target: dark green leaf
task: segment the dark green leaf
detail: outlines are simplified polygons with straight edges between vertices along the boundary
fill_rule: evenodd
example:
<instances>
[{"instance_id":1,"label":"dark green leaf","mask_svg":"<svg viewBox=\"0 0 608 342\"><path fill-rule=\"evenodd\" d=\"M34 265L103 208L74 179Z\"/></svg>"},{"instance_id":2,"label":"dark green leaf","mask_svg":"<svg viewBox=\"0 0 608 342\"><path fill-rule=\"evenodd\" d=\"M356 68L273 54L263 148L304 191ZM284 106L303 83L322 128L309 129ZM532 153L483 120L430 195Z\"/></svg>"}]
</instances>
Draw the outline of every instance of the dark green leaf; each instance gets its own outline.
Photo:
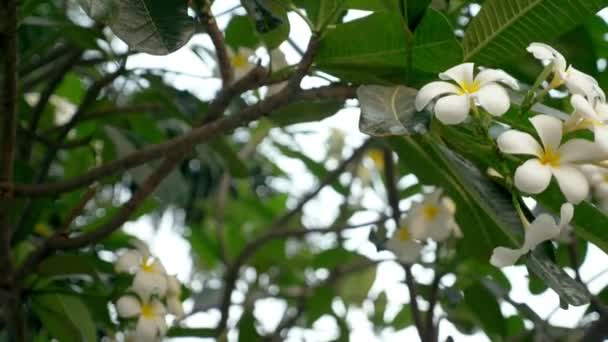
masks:
<instances>
[{"instance_id":1,"label":"dark green leaf","mask_svg":"<svg viewBox=\"0 0 608 342\"><path fill-rule=\"evenodd\" d=\"M413 48L413 66L423 71L435 73L443 71L463 61L463 51L461 46L454 35L454 31L447 18L441 13L429 7L415 32Z\"/></svg>"}]
</instances>

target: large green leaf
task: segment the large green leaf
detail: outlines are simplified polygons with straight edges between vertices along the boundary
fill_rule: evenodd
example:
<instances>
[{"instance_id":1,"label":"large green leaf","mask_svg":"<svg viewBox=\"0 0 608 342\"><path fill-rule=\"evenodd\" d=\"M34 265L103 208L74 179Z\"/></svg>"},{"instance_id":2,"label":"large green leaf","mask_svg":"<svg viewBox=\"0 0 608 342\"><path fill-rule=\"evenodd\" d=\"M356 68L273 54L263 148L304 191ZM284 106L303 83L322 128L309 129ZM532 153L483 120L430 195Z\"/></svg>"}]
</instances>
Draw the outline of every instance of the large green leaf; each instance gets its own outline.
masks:
<instances>
[{"instance_id":1,"label":"large green leaf","mask_svg":"<svg viewBox=\"0 0 608 342\"><path fill-rule=\"evenodd\" d=\"M402 21L398 13L384 11L374 13L366 17L336 26L327 30L320 43L318 52L315 61L315 66L319 69L335 75L341 77L362 82L377 82L389 80L400 80L405 73L406 65L406 45Z\"/></svg>"},{"instance_id":2,"label":"large green leaf","mask_svg":"<svg viewBox=\"0 0 608 342\"><path fill-rule=\"evenodd\" d=\"M318 121L322 120L334 114L342 108L344 102L330 99L329 100L317 101L306 101L294 102L275 111L269 119L278 126L286 126L294 124Z\"/></svg>"},{"instance_id":3,"label":"large green leaf","mask_svg":"<svg viewBox=\"0 0 608 342\"><path fill-rule=\"evenodd\" d=\"M435 73L443 71L456 64L460 63L463 58L463 53L461 45L455 38L454 31L447 18L441 13L431 8L429 8L415 31L415 35L412 54L414 67L423 71Z\"/></svg>"},{"instance_id":4,"label":"large green leaf","mask_svg":"<svg viewBox=\"0 0 608 342\"><path fill-rule=\"evenodd\" d=\"M103 22L109 20L118 14L118 0L78 0L78 2L83 9L92 19Z\"/></svg>"},{"instance_id":5,"label":"large green leaf","mask_svg":"<svg viewBox=\"0 0 608 342\"><path fill-rule=\"evenodd\" d=\"M465 60L478 62L488 66L494 66L502 63L519 54L523 54L527 45L532 42L539 41L549 41L570 30L575 26L608 5L608 0L584 0L574 1L552 0L488 0L483 3L482 9L467 28L463 42L465 53Z\"/></svg>"},{"instance_id":6,"label":"large green leaf","mask_svg":"<svg viewBox=\"0 0 608 342\"><path fill-rule=\"evenodd\" d=\"M247 11L254 24L256 32L260 34L261 38L269 49L273 49L279 46L289 36L290 26L285 5L281 0L241 0L242 5Z\"/></svg>"},{"instance_id":7,"label":"large green leaf","mask_svg":"<svg viewBox=\"0 0 608 342\"><path fill-rule=\"evenodd\" d=\"M173 52L186 44L194 33L194 19L188 15L187 0L172 1L160 0L120 0L118 14L109 24L114 34L124 41L132 49L155 55L164 55Z\"/></svg>"},{"instance_id":8,"label":"large green leaf","mask_svg":"<svg viewBox=\"0 0 608 342\"><path fill-rule=\"evenodd\" d=\"M474 314L488 336L492 338L493 340L506 335L506 328L505 321L495 296L477 281L470 286L464 289L464 301L471 311Z\"/></svg>"},{"instance_id":9,"label":"large green leaf","mask_svg":"<svg viewBox=\"0 0 608 342\"><path fill-rule=\"evenodd\" d=\"M361 114L359 124L359 128L363 133L375 136L400 135L425 132L429 121L429 118L426 112L417 112L414 106L417 90L403 86L390 87L371 85L365 85L358 88L357 93L361 108Z\"/></svg>"},{"instance_id":10,"label":"large green leaf","mask_svg":"<svg viewBox=\"0 0 608 342\"><path fill-rule=\"evenodd\" d=\"M339 15L342 9L348 8L346 7L348 0L294 0L294 2L297 6L305 9L307 16L316 30L320 29L326 25L335 22Z\"/></svg>"},{"instance_id":11,"label":"large green leaf","mask_svg":"<svg viewBox=\"0 0 608 342\"><path fill-rule=\"evenodd\" d=\"M95 324L88 309L82 300L78 297L70 295L56 294L45 294L33 296L33 306L36 313L50 333L62 341L66 341L93 342L98 340L96 332Z\"/></svg>"}]
</instances>

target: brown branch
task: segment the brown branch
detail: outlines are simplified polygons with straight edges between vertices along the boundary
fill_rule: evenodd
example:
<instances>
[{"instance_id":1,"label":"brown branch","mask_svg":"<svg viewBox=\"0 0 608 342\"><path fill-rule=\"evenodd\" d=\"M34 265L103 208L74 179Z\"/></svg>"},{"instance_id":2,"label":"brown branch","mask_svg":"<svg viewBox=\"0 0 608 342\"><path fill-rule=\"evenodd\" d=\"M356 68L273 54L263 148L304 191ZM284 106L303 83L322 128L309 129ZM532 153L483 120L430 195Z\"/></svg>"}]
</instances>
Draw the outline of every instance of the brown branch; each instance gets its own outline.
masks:
<instances>
[{"instance_id":1,"label":"brown branch","mask_svg":"<svg viewBox=\"0 0 608 342\"><path fill-rule=\"evenodd\" d=\"M429 299L429 308L426 314L425 331L425 337L424 341L433 342L437 341L438 335L438 324L436 327L434 320L434 310L438 300L439 288L440 282L443 275L439 271L435 270L435 274L430 288L431 288ZM440 253L436 253L437 255Z\"/></svg>"},{"instance_id":2,"label":"brown branch","mask_svg":"<svg viewBox=\"0 0 608 342\"><path fill-rule=\"evenodd\" d=\"M0 191L6 191L12 188L16 196L29 196L33 197L51 195L72 191L91 183L138 166L150 161L169 155L173 150L188 149L195 145L205 143L224 133L247 124L268 114L277 108L287 103L303 99L337 98L337 96L345 96L344 99L353 97L354 92L348 86L326 86L300 92L297 96L289 97L275 95L253 106L249 107L230 117L225 117L194 129L183 136L177 137L162 143L149 146L135 152L120 159L112 161L92 169L87 173L78 177L60 182L37 184L18 184L12 185L0 184Z\"/></svg>"},{"instance_id":3,"label":"brown branch","mask_svg":"<svg viewBox=\"0 0 608 342\"><path fill-rule=\"evenodd\" d=\"M201 10L199 15L200 21L204 24L215 48L219 69L221 76L224 89L234 80L234 73L223 34L219 28L215 19L211 13L208 7Z\"/></svg>"},{"instance_id":4,"label":"brown branch","mask_svg":"<svg viewBox=\"0 0 608 342\"><path fill-rule=\"evenodd\" d=\"M399 197L396 182L396 174L394 164L393 153L390 149L386 148L384 150L384 157L385 185L388 197L388 201L391 208L392 216L397 229L400 225L400 220ZM416 286L411 269L410 265L402 265L406 274L406 284L408 288L410 296L410 307L416 328L421 340L424 341L425 336L423 323L419 307L418 308Z\"/></svg>"},{"instance_id":5,"label":"brown branch","mask_svg":"<svg viewBox=\"0 0 608 342\"><path fill-rule=\"evenodd\" d=\"M66 149L72 149L84 146L88 144L92 141L92 136L89 136L74 140L61 143L58 143L47 137L31 131L27 129L22 127L18 127L19 135L25 135L31 139L36 141L45 145L49 148Z\"/></svg>"}]
</instances>

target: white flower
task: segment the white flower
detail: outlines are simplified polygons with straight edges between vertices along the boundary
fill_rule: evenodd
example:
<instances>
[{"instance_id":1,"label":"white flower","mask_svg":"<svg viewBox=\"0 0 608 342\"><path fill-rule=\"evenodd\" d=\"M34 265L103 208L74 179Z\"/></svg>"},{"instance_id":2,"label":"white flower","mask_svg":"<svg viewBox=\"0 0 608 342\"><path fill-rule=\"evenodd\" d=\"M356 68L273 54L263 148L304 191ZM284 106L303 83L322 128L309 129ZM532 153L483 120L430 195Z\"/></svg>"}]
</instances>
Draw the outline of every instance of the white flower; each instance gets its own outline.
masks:
<instances>
[{"instance_id":1,"label":"white flower","mask_svg":"<svg viewBox=\"0 0 608 342\"><path fill-rule=\"evenodd\" d=\"M413 204L411 209L408 214L408 218L411 234L414 239L423 240L429 238L440 242L453 235L457 237L461 237L460 229L454 219L455 210L455 206L452 200L447 197L441 197L442 193L442 189L438 189L430 194L426 195L422 202Z\"/></svg>"},{"instance_id":2,"label":"white flower","mask_svg":"<svg viewBox=\"0 0 608 342\"><path fill-rule=\"evenodd\" d=\"M587 164L581 166L580 169L586 177L591 186L593 190L594 198L599 208L604 212L608 212L608 169L594 165Z\"/></svg>"},{"instance_id":3,"label":"white flower","mask_svg":"<svg viewBox=\"0 0 608 342\"><path fill-rule=\"evenodd\" d=\"M135 333L137 340L144 341L154 341L165 335L167 328L165 320L165 309L161 302L155 299L150 301L141 301L134 296L128 295L119 298L116 304L118 315L123 318L138 318Z\"/></svg>"},{"instance_id":4,"label":"white flower","mask_svg":"<svg viewBox=\"0 0 608 342\"><path fill-rule=\"evenodd\" d=\"M167 279L168 283L167 292L167 308L169 313L174 315L178 318L184 317L184 311L181 300L181 285L175 276L168 276Z\"/></svg>"},{"instance_id":5,"label":"white flower","mask_svg":"<svg viewBox=\"0 0 608 342\"><path fill-rule=\"evenodd\" d=\"M417 260L423 247L421 243L412 239L410 232L410 225L409 227L407 218L403 225L394 231L394 235L387 241L387 248L395 254L398 260L404 263L412 263Z\"/></svg>"},{"instance_id":6,"label":"white flower","mask_svg":"<svg viewBox=\"0 0 608 342\"><path fill-rule=\"evenodd\" d=\"M573 217L574 211L573 205L569 203L565 203L561 206L560 213L560 221L559 226L549 214L540 214L525 230L525 237L523 246L518 249L512 249L504 247L496 247L493 251L490 261L491 264L497 267L502 267L514 265L520 257L533 249L542 242L553 239L560 235L561 230L567 226Z\"/></svg>"},{"instance_id":7,"label":"white flower","mask_svg":"<svg viewBox=\"0 0 608 342\"><path fill-rule=\"evenodd\" d=\"M589 185L586 179L576 165L595 160L600 154L596 144L590 141L582 139L572 139L562 144L562 123L559 119L545 115L538 115L530 119L542 143L542 147L530 134L515 130L509 130L501 134L497 140L499 149L504 153L511 154L517 154L532 155L536 157L528 160L516 169L515 176L515 186L521 191L532 194L542 193L549 185L553 174L561 190L568 202L577 204L587 197L589 190Z\"/></svg>"},{"instance_id":8,"label":"white flower","mask_svg":"<svg viewBox=\"0 0 608 342\"><path fill-rule=\"evenodd\" d=\"M248 74L252 70L256 67L256 64L251 62L251 58L255 55L253 50L245 47L239 47L236 53L229 47L227 49L231 65L234 71L234 81L236 81Z\"/></svg>"},{"instance_id":9,"label":"white flower","mask_svg":"<svg viewBox=\"0 0 608 342\"><path fill-rule=\"evenodd\" d=\"M474 79L474 63L464 63L451 68L443 73L439 73L439 78L443 80L430 83L421 88L417 95L415 102L416 110L420 111L436 98L442 96L435 102L434 111L437 118L444 124L457 124L463 122L467 117L472 105L479 105L492 115L499 116L505 113L510 108L510 100L507 92L498 81L516 90L519 89L518 82L504 71L495 69L483 69ZM457 83L444 82L445 80L451 80Z\"/></svg>"},{"instance_id":10,"label":"white flower","mask_svg":"<svg viewBox=\"0 0 608 342\"><path fill-rule=\"evenodd\" d=\"M590 101L584 97L578 94L573 94L570 101L575 111L569 120L569 125L572 129L587 128L593 130L595 140L604 151L608 151L608 104L600 101Z\"/></svg>"},{"instance_id":11,"label":"white flower","mask_svg":"<svg viewBox=\"0 0 608 342\"><path fill-rule=\"evenodd\" d=\"M578 94L586 96L590 99L598 98L605 102L605 94L599 86L597 81L593 77L574 68L572 65L568 66L564 56L556 50L547 44L535 42L530 44L527 49L528 52L532 53L535 58L544 61L548 61L553 63L553 79L550 83L549 88L555 88L564 84L572 94Z\"/></svg>"},{"instance_id":12,"label":"white flower","mask_svg":"<svg viewBox=\"0 0 608 342\"><path fill-rule=\"evenodd\" d=\"M284 53L278 49L274 49L270 55L272 72L275 72L284 68L288 66ZM276 94L284 88L288 81L284 81L279 83L273 84L268 87L268 91L267 96L271 96Z\"/></svg>"},{"instance_id":13,"label":"white flower","mask_svg":"<svg viewBox=\"0 0 608 342\"><path fill-rule=\"evenodd\" d=\"M116 270L120 272L134 273L135 275L132 286L134 291L143 298L147 298L153 294L164 296L167 289L167 277L165 269L160 261L152 258L146 251L129 250L120 255L115 266Z\"/></svg>"}]
</instances>

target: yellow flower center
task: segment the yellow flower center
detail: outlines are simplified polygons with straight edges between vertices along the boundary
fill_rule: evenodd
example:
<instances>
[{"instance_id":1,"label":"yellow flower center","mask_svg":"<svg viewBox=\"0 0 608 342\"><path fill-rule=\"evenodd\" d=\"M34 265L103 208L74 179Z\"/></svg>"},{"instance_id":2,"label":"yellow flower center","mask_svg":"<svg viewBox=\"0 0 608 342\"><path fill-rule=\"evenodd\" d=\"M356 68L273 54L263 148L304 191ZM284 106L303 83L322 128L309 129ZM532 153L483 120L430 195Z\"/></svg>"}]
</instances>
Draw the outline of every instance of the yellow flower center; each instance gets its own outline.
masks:
<instances>
[{"instance_id":1,"label":"yellow flower center","mask_svg":"<svg viewBox=\"0 0 608 342\"><path fill-rule=\"evenodd\" d=\"M377 168L382 170L384 167L384 156L383 151L377 150L373 150L369 152L369 156L372 160Z\"/></svg>"},{"instance_id":2,"label":"yellow flower center","mask_svg":"<svg viewBox=\"0 0 608 342\"><path fill-rule=\"evenodd\" d=\"M477 81L475 81L471 83L469 82L465 82L459 83L459 86L458 95L468 94L472 94L476 92L480 89L480 83Z\"/></svg>"},{"instance_id":3,"label":"yellow flower center","mask_svg":"<svg viewBox=\"0 0 608 342\"><path fill-rule=\"evenodd\" d=\"M149 304L143 304L141 307L141 316L145 318L150 319L154 318L156 315L156 313L153 306Z\"/></svg>"},{"instance_id":4,"label":"yellow flower center","mask_svg":"<svg viewBox=\"0 0 608 342\"><path fill-rule=\"evenodd\" d=\"M246 67L248 63L248 57L244 55L240 54L236 54L231 58L231 62L234 68L238 68L237 69Z\"/></svg>"},{"instance_id":5,"label":"yellow flower center","mask_svg":"<svg viewBox=\"0 0 608 342\"><path fill-rule=\"evenodd\" d=\"M155 263L152 261L145 261L140 265L140 269L144 272L149 273L154 273L156 270Z\"/></svg>"},{"instance_id":6,"label":"yellow flower center","mask_svg":"<svg viewBox=\"0 0 608 342\"><path fill-rule=\"evenodd\" d=\"M405 226L403 226L398 229L397 236L398 240L402 242L408 241L411 239L410 234L407 227Z\"/></svg>"},{"instance_id":7,"label":"yellow flower center","mask_svg":"<svg viewBox=\"0 0 608 342\"><path fill-rule=\"evenodd\" d=\"M428 220L432 220L437 216L439 212L439 208L435 205L431 204L427 204L422 208L423 216Z\"/></svg>"},{"instance_id":8,"label":"yellow flower center","mask_svg":"<svg viewBox=\"0 0 608 342\"><path fill-rule=\"evenodd\" d=\"M561 76L557 73L555 73L553 78L549 84L548 87L550 89L554 89L559 87L566 82L560 77Z\"/></svg>"},{"instance_id":9,"label":"yellow flower center","mask_svg":"<svg viewBox=\"0 0 608 342\"><path fill-rule=\"evenodd\" d=\"M554 167L558 167L560 164L560 156L558 152L554 151L550 148L546 148L541 154L539 159L540 159L541 164L546 165L548 165Z\"/></svg>"}]
</instances>

